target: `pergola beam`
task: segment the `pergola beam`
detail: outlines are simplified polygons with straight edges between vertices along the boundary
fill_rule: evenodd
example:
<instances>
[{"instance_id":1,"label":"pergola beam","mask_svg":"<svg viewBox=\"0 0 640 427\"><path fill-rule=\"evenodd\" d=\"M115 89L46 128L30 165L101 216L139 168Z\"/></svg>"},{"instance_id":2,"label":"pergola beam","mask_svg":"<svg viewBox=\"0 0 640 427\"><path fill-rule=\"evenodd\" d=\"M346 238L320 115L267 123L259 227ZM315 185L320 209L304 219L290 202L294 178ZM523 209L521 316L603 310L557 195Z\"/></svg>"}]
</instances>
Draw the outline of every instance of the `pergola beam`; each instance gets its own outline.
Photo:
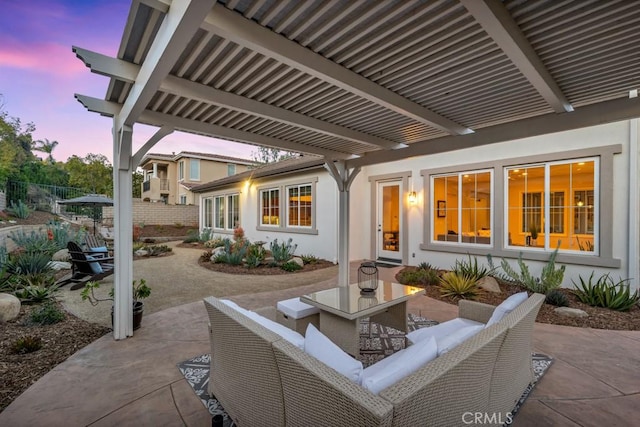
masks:
<instances>
[{"instance_id":1,"label":"pergola beam","mask_svg":"<svg viewBox=\"0 0 640 427\"><path fill-rule=\"evenodd\" d=\"M391 151L368 153L359 158L347 161L348 167L363 166L400 160L411 157L427 155L465 149L500 142L510 141L558 132L566 131L640 117L640 98L630 99L623 98L591 105L579 108L572 112L558 114L554 113L493 126L481 129L472 135L450 136L414 143L405 148Z\"/></svg>"},{"instance_id":2,"label":"pergola beam","mask_svg":"<svg viewBox=\"0 0 640 427\"><path fill-rule=\"evenodd\" d=\"M502 2L498 0L459 0L493 40L553 109L556 113L570 112L574 110L571 104L547 69Z\"/></svg>"},{"instance_id":3,"label":"pergola beam","mask_svg":"<svg viewBox=\"0 0 640 427\"><path fill-rule=\"evenodd\" d=\"M441 130L451 134L467 134L473 131L399 95L320 55L250 20L218 3L217 2L205 19L203 28L240 45L290 66L384 107L424 124Z\"/></svg>"},{"instance_id":4,"label":"pergola beam","mask_svg":"<svg viewBox=\"0 0 640 427\"><path fill-rule=\"evenodd\" d=\"M132 160L132 165L134 168L138 166L144 155L163 138L174 132L174 128L172 126L164 125L133 155Z\"/></svg>"}]
</instances>

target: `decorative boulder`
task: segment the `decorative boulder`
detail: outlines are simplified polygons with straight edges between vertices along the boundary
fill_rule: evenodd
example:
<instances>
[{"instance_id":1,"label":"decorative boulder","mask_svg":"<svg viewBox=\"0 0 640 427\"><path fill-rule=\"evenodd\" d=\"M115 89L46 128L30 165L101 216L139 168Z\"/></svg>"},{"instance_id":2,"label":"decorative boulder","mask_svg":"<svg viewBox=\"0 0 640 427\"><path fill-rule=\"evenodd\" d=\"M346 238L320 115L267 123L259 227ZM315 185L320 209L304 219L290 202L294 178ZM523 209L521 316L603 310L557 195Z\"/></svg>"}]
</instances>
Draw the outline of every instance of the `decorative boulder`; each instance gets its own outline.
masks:
<instances>
[{"instance_id":1,"label":"decorative boulder","mask_svg":"<svg viewBox=\"0 0 640 427\"><path fill-rule=\"evenodd\" d=\"M68 249L64 248L54 253L52 257L52 261L67 261L71 258L70 257Z\"/></svg>"},{"instance_id":2,"label":"decorative boulder","mask_svg":"<svg viewBox=\"0 0 640 427\"><path fill-rule=\"evenodd\" d=\"M498 283L495 278L494 278L490 276L486 276L477 281L478 288L479 287L489 292L496 293L501 293L501 290Z\"/></svg>"},{"instance_id":3,"label":"decorative boulder","mask_svg":"<svg viewBox=\"0 0 640 427\"><path fill-rule=\"evenodd\" d=\"M19 299L13 295L4 293L0 293L0 322L4 322L15 319L19 315L20 311L21 304Z\"/></svg>"},{"instance_id":4,"label":"decorative boulder","mask_svg":"<svg viewBox=\"0 0 640 427\"><path fill-rule=\"evenodd\" d=\"M294 257L288 262L293 262L297 264L301 267L304 267L304 261L299 257Z\"/></svg>"},{"instance_id":5,"label":"decorative boulder","mask_svg":"<svg viewBox=\"0 0 640 427\"><path fill-rule=\"evenodd\" d=\"M48 264L53 270L57 271L62 270L71 269L71 263L62 261L52 261Z\"/></svg>"},{"instance_id":6,"label":"decorative boulder","mask_svg":"<svg viewBox=\"0 0 640 427\"><path fill-rule=\"evenodd\" d=\"M588 313L582 310L573 308L565 307L559 307L554 309L554 312L558 314L563 316L577 318L581 318L588 317Z\"/></svg>"},{"instance_id":7,"label":"decorative boulder","mask_svg":"<svg viewBox=\"0 0 640 427\"><path fill-rule=\"evenodd\" d=\"M135 255L140 257L147 256L149 252L143 249L138 249L140 250L135 251Z\"/></svg>"}]
</instances>

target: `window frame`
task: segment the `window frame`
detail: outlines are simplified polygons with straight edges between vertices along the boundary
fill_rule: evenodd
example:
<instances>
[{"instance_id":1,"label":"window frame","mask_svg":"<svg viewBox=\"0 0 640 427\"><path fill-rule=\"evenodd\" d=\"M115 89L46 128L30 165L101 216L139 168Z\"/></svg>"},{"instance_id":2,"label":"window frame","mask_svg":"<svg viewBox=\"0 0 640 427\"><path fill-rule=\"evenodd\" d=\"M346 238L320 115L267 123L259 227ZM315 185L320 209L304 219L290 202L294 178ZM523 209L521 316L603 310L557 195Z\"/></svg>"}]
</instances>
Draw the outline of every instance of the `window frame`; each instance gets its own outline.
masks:
<instances>
[{"instance_id":1,"label":"window frame","mask_svg":"<svg viewBox=\"0 0 640 427\"><path fill-rule=\"evenodd\" d=\"M180 160L178 163L178 181L183 181L184 179L184 171L185 167L184 165L185 161L184 160Z\"/></svg>"},{"instance_id":2,"label":"window frame","mask_svg":"<svg viewBox=\"0 0 640 427\"><path fill-rule=\"evenodd\" d=\"M227 166L227 176L232 176L236 174L237 172L237 165L232 163L228 163Z\"/></svg>"},{"instance_id":3,"label":"window frame","mask_svg":"<svg viewBox=\"0 0 640 427\"><path fill-rule=\"evenodd\" d=\"M275 183L266 184L256 187L258 200L257 207L257 225L256 230L263 231L282 232L300 234L311 234L318 235L317 224L317 193L316 189L318 180L317 176L309 178L293 180ZM311 226L288 226L289 215L288 211L289 207L289 188L309 186L311 186ZM264 190L279 189L279 224L275 225L262 223L262 195Z\"/></svg>"},{"instance_id":4,"label":"window frame","mask_svg":"<svg viewBox=\"0 0 640 427\"><path fill-rule=\"evenodd\" d=\"M241 200L239 191L228 192L209 194L203 198L203 224L205 224L206 218L207 203L211 203L211 208L210 229L216 232L226 234L232 234L235 227L229 224L229 218L230 200L237 198L238 212L238 226L240 226L241 214ZM224 226L219 228L219 219L220 219L216 201L222 200L222 219ZM206 224L204 227L207 228Z\"/></svg>"},{"instance_id":5,"label":"window frame","mask_svg":"<svg viewBox=\"0 0 640 427\"><path fill-rule=\"evenodd\" d=\"M189 158L189 181L200 181L201 172L200 169L201 164L200 159L193 158ZM194 173L194 169L195 167L197 173L195 175ZM194 166L197 165L197 168Z\"/></svg>"},{"instance_id":6,"label":"window frame","mask_svg":"<svg viewBox=\"0 0 640 427\"><path fill-rule=\"evenodd\" d=\"M286 193L286 205L285 218L287 227L297 228L301 228L310 229L313 223L313 197L312 197L310 209L311 209L311 224L307 225L300 225L302 215L301 214L303 207L300 201L301 193L301 189L308 187L311 194L313 193L313 188L312 184L308 183L300 184L290 185L285 188ZM298 203L297 207L298 213L297 215L298 223L297 225L291 225L291 197L290 192L293 188L298 190Z\"/></svg>"},{"instance_id":7,"label":"window frame","mask_svg":"<svg viewBox=\"0 0 640 427\"><path fill-rule=\"evenodd\" d=\"M429 181L430 195L429 204L431 207L429 226L431 231L431 243L436 244L453 245L467 247L477 247L488 248L493 247L495 241L494 234L494 213L495 209L494 198L495 188L494 179L495 171L491 168L484 168L471 170L467 169L449 173L431 174ZM464 242L464 233L462 225L462 220L464 208L462 202L464 182L463 181L464 175L475 175L489 173L489 185L490 189L489 202L489 225L491 232L489 243L468 242ZM456 228L458 232L457 237L457 241L452 241L448 239L449 234L447 232L445 240L439 240L435 232L435 219L442 218L440 215L440 208L442 200L435 200L435 180L439 178L447 178L457 176L457 221ZM433 216L434 208L437 208L437 214ZM446 218L446 207L444 217Z\"/></svg>"},{"instance_id":8,"label":"window frame","mask_svg":"<svg viewBox=\"0 0 640 427\"><path fill-rule=\"evenodd\" d=\"M525 156L498 159L475 163L462 163L436 168L419 170L423 180L424 197L423 216L423 239L419 246L420 250L475 255L482 257L487 255L486 247L447 245L442 242L432 242L431 237L430 217L432 213L429 205L430 195L430 175L449 173L461 171L492 168L497 171L494 175L494 207L494 224L500 224L493 237L494 246L491 251L492 256L516 260L521 252L523 259L546 262L550 252L540 250L536 251L520 247L516 249L507 247L508 233L502 231L505 216L504 183L504 173L499 173L503 168L522 164L528 164L593 157L599 157L599 188L614 188L614 173L617 159L616 155L622 153L622 144L611 144L564 151L539 153ZM599 218L599 255L582 255L578 253L559 253L556 259L557 263L571 264L594 267L621 268L621 259L614 257L614 226L614 208L613 191L601 191L596 202L600 205Z\"/></svg>"}]
</instances>

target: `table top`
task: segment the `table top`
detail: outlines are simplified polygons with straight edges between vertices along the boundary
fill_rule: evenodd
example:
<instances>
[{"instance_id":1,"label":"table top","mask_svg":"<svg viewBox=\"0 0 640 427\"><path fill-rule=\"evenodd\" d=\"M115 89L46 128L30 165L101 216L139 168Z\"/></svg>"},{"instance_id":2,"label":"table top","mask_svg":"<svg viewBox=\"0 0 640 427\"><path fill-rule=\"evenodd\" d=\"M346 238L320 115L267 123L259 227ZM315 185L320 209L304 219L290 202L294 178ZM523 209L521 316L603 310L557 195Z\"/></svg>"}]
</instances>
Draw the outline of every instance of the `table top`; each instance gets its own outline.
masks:
<instances>
[{"instance_id":1,"label":"table top","mask_svg":"<svg viewBox=\"0 0 640 427\"><path fill-rule=\"evenodd\" d=\"M357 284L353 284L346 287L338 287L316 292L306 295L301 296L301 301L319 308L323 310L348 319L355 319L372 315L389 307L407 300L412 295L423 290L419 288L408 286L397 283L379 280L377 289L370 295L362 295Z\"/></svg>"}]
</instances>

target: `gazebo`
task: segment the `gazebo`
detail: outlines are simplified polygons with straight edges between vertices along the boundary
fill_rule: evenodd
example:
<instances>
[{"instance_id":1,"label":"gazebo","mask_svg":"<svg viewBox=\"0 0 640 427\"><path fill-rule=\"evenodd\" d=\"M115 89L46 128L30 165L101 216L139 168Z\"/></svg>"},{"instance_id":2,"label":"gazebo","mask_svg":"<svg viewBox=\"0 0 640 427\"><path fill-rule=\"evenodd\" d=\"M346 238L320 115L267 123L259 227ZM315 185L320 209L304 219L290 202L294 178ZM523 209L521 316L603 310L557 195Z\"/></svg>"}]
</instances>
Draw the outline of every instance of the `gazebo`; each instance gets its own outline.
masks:
<instances>
[{"instance_id":1,"label":"gazebo","mask_svg":"<svg viewBox=\"0 0 640 427\"><path fill-rule=\"evenodd\" d=\"M89 110L113 118L115 251L116 255L114 337L119 340L131 335L132 225L130 192L132 172L145 153L167 134L180 131L322 156L339 189L340 244L339 248L340 284L348 284L349 187L362 166L573 129L639 117L640 55L640 12L634 2L555 0L441 0L431 1L307 0L133 0L117 57L110 57L73 46L73 51L94 72L110 78L104 100L77 94L76 98ZM142 123L160 128L136 153L132 152L133 124Z\"/></svg>"}]
</instances>

